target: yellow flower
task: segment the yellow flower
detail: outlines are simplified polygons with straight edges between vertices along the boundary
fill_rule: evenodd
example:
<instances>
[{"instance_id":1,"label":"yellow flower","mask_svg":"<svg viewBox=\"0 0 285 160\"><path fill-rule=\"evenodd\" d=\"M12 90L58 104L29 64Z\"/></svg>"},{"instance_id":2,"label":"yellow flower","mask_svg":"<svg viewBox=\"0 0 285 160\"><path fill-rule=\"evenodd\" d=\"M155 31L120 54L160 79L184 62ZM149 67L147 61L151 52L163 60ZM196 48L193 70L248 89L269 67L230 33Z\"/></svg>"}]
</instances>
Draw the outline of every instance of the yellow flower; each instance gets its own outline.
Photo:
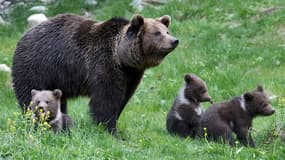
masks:
<instances>
[{"instance_id":1,"label":"yellow flower","mask_svg":"<svg viewBox=\"0 0 285 160\"><path fill-rule=\"evenodd\" d=\"M34 139L33 135L29 134L29 137L32 141Z\"/></svg>"},{"instance_id":2,"label":"yellow flower","mask_svg":"<svg viewBox=\"0 0 285 160\"><path fill-rule=\"evenodd\" d=\"M46 121L42 124L44 124L44 126L48 126L49 125Z\"/></svg>"},{"instance_id":3,"label":"yellow flower","mask_svg":"<svg viewBox=\"0 0 285 160\"><path fill-rule=\"evenodd\" d=\"M36 123L36 119L34 117L32 120L33 123Z\"/></svg>"}]
</instances>

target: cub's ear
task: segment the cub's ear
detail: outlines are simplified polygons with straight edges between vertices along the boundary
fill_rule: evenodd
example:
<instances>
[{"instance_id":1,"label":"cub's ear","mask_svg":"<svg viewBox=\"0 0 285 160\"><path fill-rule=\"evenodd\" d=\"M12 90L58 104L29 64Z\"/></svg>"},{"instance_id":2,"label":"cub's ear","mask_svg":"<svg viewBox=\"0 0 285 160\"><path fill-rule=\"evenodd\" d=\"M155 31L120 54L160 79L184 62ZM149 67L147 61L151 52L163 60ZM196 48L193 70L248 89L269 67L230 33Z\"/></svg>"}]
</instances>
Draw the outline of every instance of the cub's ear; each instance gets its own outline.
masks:
<instances>
[{"instance_id":1,"label":"cub's ear","mask_svg":"<svg viewBox=\"0 0 285 160\"><path fill-rule=\"evenodd\" d=\"M260 85L258 85L256 90L260 92L263 92L264 91L262 86Z\"/></svg>"},{"instance_id":2,"label":"cub's ear","mask_svg":"<svg viewBox=\"0 0 285 160\"><path fill-rule=\"evenodd\" d=\"M40 91L38 91L34 89L32 89L31 92L32 97L33 97Z\"/></svg>"},{"instance_id":3,"label":"cub's ear","mask_svg":"<svg viewBox=\"0 0 285 160\"><path fill-rule=\"evenodd\" d=\"M251 93L248 92L244 94L244 99L247 101L251 101L254 97Z\"/></svg>"},{"instance_id":4,"label":"cub's ear","mask_svg":"<svg viewBox=\"0 0 285 160\"><path fill-rule=\"evenodd\" d=\"M56 89L53 91L53 95L58 99L60 99L62 95L62 91L60 89Z\"/></svg>"},{"instance_id":5,"label":"cub's ear","mask_svg":"<svg viewBox=\"0 0 285 160\"><path fill-rule=\"evenodd\" d=\"M158 20L167 27L169 27L169 26L171 22L171 17L169 15L165 15L163 16L158 18L157 20Z\"/></svg>"},{"instance_id":6,"label":"cub's ear","mask_svg":"<svg viewBox=\"0 0 285 160\"><path fill-rule=\"evenodd\" d=\"M144 18L140 15L137 14L133 16L130 23L131 23L130 27L128 28L127 35L130 36L131 36L137 33L143 25L144 23Z\"/></svg>"},{"instance_id":7,"label":"cub's ear","mask_svg":"<svg viewBox=\"0 0 285 160\"><path fill-rule=\"evenodd\" d=\"M184 77L184 79L186 83L190 83L192 81L192 77L191 74L185 74Z\"/></svg>"}]
</instances>

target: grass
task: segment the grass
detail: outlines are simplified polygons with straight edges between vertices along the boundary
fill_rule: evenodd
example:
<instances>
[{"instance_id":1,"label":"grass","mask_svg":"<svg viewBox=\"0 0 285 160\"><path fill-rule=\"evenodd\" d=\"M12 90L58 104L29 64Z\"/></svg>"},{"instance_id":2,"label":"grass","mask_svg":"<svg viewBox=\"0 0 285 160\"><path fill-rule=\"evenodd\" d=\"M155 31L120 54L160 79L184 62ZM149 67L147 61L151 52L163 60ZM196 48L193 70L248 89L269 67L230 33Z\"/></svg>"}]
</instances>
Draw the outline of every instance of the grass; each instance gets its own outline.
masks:
<instances>
[{"instance_id":1,"label":"grass","mask_svg":"<svg viewBox=\"0 0 285 160\"><path fill-rule=\"evenodd\" d=\"M171 31L181 42L176 50L167 57L160 66L147 70L142 81L135 94L129 102L119 120L118 128L120 132L119 136L126 139L115 138L104 131L101 127L93 125L88 114L88 98L84 97L69 100L69 112L75 123L72 133L72 138L61 134L55 135L51 132L26 134L21 127L17 126L14 132L9 131L8 119L16 122L22 119L13 112L20 113L15 96L10 84L11 78L8 73L0 72L0 137L1 141L0 152L0 159L214 159L283 159L285 155L285 145L278 135L280 128L284 128L285 86L285 2L281 0L263 0L241 1L212 0L208 1L190 0L180 0L171 2L158 8L147 7L140 14L147 17L157 17L168 14L172 17ZM276 114L270 117L260 117L255 120L253 125L256 130L253 135L257 145L255 149L239 146L231 148L225 145L209 142L202 139L182 139L168 134L165 127L166 115L183 81L183 74L189 72L195 73L204 79L208 85L210 94L215 102L220 102L253 89L259 84L263 85L268 93L278 96L271 102L276 109ZM93 13L93 19L104 20L114 16L129 18L137 11L129 6L130 0L116 1L99 1L99 5L95 7L88 6L82 2L64 0L48 5L47 16L53 16L59 13L69 12L83 15L84 10ZM32 12L26 12L31 5L17 6L9 18L10 25L0 27L0 62L11 66L13 54L18 40L27 29L27 24L25 20ZM210 104L204 104L205 110ZM272 13L267 10L273 8Z\"/></svg>"}]
</instances>

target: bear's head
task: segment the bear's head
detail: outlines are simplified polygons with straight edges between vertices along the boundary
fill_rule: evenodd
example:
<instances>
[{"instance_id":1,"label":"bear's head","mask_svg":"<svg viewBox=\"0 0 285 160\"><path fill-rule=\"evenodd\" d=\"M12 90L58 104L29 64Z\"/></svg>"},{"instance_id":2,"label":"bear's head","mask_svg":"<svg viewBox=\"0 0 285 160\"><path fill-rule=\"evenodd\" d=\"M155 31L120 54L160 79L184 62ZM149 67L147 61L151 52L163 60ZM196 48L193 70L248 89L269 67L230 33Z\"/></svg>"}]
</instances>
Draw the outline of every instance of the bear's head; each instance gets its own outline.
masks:
<instances>
[{"instance_id":1,"label":"bear's head","mask_svg":"<svg viewBox=\"0 0 285 160\"><path fill-rule=\"evenodd\" d=\"M125 28L124 32L124 36L120 42L118 46L118 52L122 61L135 68L144 69L155 66L161 63L161 62L165 56L176 48L179 42L179 40L172 36L171 36L168 28L171 22L170 16L166 15L155 19L151 18L145 18L139 15L134 15L129 24Z\"/></svg>"},{"instance_id":2,"label":"bear's head","mask_svg":"<svg viewBox=\"0 0 285 160\"><path fill-rule=\"evenodd\" d=\"M185 82L185 86L184 93L186 99L193 101L197 103L204 102L208 101L212 103L211 98L208 93L207 85L206 85L204 81L194 74L186 74L184 77Z\"/></svg>"},{"instance_id":3,"label":"bear's head","mask_svg":"<svg viewBox=\"0 0 285 160\"><path fill-rule=\"evenodd\" d=\"M60 101L62 94L61 90L57 89L53 90L54 91L45 90L39 91L34 89L31 91L32 99L31 110L34 112L37 117L39 117L41 113L42 114L47 115L47 113L49 113L48 118L48 120L51 120L55 118L58 112L60 112Z\"/></svg>"},{"instance_id":4,"label":"bear's head","mask_svg":"<svg viewBox=\"0 0 285 160\"><path fill-rule=\"evenodd\" d=\"M251 92L248 92L244 94L245 103L246 108L250 114L254 117L255 116L261 115L265 116L272 115L275 111L271 105L269 100L264 91L262 86L257 86L257 89Z\"/></svg>"}]
</instances>

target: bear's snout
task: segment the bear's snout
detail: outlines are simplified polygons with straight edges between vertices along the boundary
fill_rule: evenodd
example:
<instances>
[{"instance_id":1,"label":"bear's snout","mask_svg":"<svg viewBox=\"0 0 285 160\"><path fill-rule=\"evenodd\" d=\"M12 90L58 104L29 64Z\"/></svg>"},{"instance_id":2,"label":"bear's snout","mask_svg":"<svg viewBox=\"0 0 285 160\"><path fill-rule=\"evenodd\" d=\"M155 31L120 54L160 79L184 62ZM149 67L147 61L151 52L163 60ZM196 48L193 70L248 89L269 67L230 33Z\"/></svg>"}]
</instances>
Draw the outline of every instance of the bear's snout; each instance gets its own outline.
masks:
<instances>
[{"instance_id":1,"label":"bear's snout","mask_svg":"<svg viewBox=\"0 0 285 160\"><path fill-rule=\"evenodd\" d=\"M265 111L265 116L267 116L271 115L275 113L275 110L274 109L267 111L266 113Z\"/></svg>"},{"instance_id":2,"label":"bear's snout","mask_svg":"<svg viewBox=\"0 0 285 160\"><path fill-rule=\"evenodd\" d=\"M176 48L179 43L179 40L177 39L173 39L171 43L172 47L172 48Z\"/></svg>"},{"instance_id":3,"label":"bear's snout","mask_svg":"<svg viewBox=\"0 0 285 160\"><path fill-rule=\"evenodd\" d=\"M272 107L270 106L272 105L268 106L267 106L263 112L264 115L267 116L271 115L275 113L275 109Z\"/></svg>"},{"instance_id":4,"label":"bear's snout","mask_svg":"<svg viewBox=\"0 0 285 160\"><path fill-rule=\"evenodd\" d=\"M274 113L275 113L275 109L272 109L270 113L270 115Z\"/></svg>"},{"instance_id":5,"label":"bear's snout","mask_svg":"<svg viewBox=\"0 0 285 160\"><path fill-rule=\"evenodd\" d=\"M44 114L45 112L45 107L41 106L40 107L39 105L38 110L43 112Z\"/></svg>"}]
</instances>

